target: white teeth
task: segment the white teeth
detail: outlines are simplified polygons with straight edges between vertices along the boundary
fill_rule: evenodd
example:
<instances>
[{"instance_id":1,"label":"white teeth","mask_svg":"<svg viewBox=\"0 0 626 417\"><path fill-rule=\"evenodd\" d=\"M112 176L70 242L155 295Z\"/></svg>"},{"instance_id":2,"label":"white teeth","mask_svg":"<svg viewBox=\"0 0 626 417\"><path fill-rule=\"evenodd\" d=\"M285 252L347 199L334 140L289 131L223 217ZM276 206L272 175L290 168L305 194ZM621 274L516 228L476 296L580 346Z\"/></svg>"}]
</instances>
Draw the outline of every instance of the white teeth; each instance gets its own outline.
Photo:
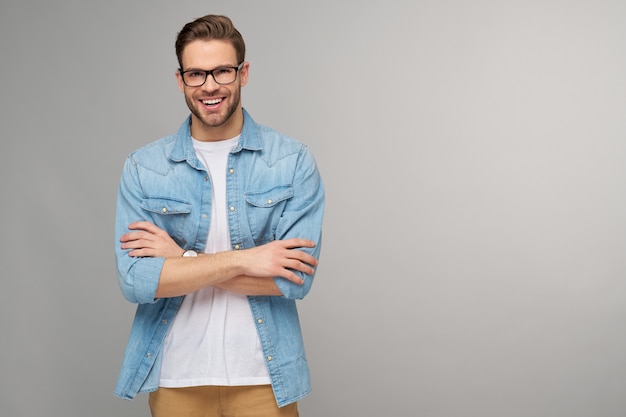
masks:
<instances>
[{"instance_id":1,"label":"white teeth","mask_svg":"<svg viewBox=\"0 0 626 417\"><path fill-rule=\"evenodd\" d=\"M211 100L203 100L203 103L206 105L214 105L219 103L223 100L219 99L215 99Z\"/></svg>"}]
</instances>

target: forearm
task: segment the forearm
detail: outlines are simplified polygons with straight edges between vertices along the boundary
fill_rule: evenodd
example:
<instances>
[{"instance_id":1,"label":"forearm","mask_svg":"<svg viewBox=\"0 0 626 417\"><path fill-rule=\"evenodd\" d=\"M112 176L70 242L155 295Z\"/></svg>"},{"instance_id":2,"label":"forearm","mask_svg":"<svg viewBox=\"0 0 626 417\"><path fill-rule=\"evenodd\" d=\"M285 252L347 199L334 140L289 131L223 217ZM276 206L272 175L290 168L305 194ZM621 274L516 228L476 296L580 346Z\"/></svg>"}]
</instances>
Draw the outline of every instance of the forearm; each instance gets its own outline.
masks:
<instances>
[{"instance_id":1,"label":"forearm","mask_svg":"<svg viewBox=\"0 0 626 417\"><path fill-rule=\"evenodd\" d=\"M167 258L164 263L162 268L156 293L156 298L166 298L179 296L188 294L206 286L217 285L241 275L243 271L240 267L239 252L230 251L215 254L205 255L195 258L185 258L181 257Z\"/></svg>"},{"instance_id":2,"label":"forearm","mask_svg":"<svg viewBox=\"0 0 626 417\"><path fill-rule=\"evenodd\" d=\"M242 277L229 285L238 292L260 295L278 294L266 279L272 279L278 277L291 281L298 285L302 285L304 281L298 274L313 274L317 260L302 250L292 250L296 248L309 248L314 246L314 242L305 239L293 238L281 241L275 241L256 247L244 250L228 251L190 258L178 257L166 258L161 269L158 286L154 297L159 298L173 297L187 294L207 286L219 284L237 277ZM146 254L150 257L152 250L148 250ZM253 280L260 280L262 283L254 283Z\"/></svg>"},{"instance_id":3,"label":"forearm","mask_svg":"<svg viewBox=\"0 0 626 417\"><path fill-rule=\"evenodd\" d=\"M154 298L145 296L145 289L143 299L168 298L185 295L205 287L224 283L221 288L247 295L279 295L283 292L274 284L273 277L279 277L292 282L297 285L303 285L304 281L299 274L313 274L318 260L304 251L308 248L314 248L315 242L305 239L296 238L274 241L253 248L209 254L202 254L196 257L181 257L182 249L165 231L148 222L134 222L127 227L131 231L120 236L120 251L117 259L119 264L129 263L129 266L120 269L120 276L129 276L129 271L133 265L126 261L132 258L161 258L163 263L158 265L159 270L153 269L146 272L149 277L153 277L155 272L159 274L156 291L152 285L150 292L154 291ZM132 295L132 285L128 283L129 291Z\"/></svg>"},{"instance_id":4,"label":"forearm","mask_svg":"<svg viewBox=\"0 0 626 417\"><path fill-rule=\"evenodd\" d=\"M274 278L270 277L261 278L246 276L240 276L215 284L214 286L219 288L243 295L256 296L279 296L283 294L281 292L275 284Z\"/></svg>"}]
</instances>

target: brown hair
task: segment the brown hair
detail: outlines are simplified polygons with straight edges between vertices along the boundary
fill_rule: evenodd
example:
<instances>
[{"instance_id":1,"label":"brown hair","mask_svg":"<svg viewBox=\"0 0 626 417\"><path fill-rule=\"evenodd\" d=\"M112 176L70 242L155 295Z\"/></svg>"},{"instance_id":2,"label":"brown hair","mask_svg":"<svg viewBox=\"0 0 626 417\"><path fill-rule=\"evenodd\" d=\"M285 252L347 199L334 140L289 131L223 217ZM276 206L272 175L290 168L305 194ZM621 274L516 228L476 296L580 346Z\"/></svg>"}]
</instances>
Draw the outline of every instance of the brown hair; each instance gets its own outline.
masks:
<instances>
[{"instance_id":1,"label":"brown hair","mask_svg":"<svg viewBox=\"0 0 626 417\"><path fill-rule=\"evenodd\" d=\"M182 68L182 54L185 47L190 43L196 40L224 40L230 42L235 49L238 63L245 61L245 43L241 34L234 26L232 22L228 17L219 15L206 15L186 24L178 34L175 44L175 48L178 61L180 68Z\"/></svg>"}]
</instances>

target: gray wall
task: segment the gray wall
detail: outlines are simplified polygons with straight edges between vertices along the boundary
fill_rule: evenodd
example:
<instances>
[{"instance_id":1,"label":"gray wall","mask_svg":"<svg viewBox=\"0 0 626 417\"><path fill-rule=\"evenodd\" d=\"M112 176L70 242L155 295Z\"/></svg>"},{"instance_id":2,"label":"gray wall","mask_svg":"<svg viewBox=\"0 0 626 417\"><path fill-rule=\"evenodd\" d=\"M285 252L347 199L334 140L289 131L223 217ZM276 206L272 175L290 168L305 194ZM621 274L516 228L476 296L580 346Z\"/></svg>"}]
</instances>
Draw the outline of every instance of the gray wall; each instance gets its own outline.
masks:
<instances>
[{"instance_id":1,"label":"gray wall","mask_svg":"<svg viewBox=\"0 0 626 417\"><path fill-rule=\"evenodd\" d=\"M122 297L117 286L113 255L113 222L116 188L123 160L132 149L176 130L188 111L175 83L174 37L185 22L209 12L229 14L247 39L251 72L243 103L257 120L308 143L317 157L328 191L324 249L314 290L300 305L314 387L313 395L301 402L302 416L555 417L626 416L626 306L625 300L626 202L626 4L622 1L485 1L288 2L123 1L91 2L75 0L41 1L4 0L0 5L0 167L3 209L0 294L3 323L0 347L0 406L2 416L147 416L146 396L128 403L111 394L134 310Z\"/></svg>"}]
</instances>

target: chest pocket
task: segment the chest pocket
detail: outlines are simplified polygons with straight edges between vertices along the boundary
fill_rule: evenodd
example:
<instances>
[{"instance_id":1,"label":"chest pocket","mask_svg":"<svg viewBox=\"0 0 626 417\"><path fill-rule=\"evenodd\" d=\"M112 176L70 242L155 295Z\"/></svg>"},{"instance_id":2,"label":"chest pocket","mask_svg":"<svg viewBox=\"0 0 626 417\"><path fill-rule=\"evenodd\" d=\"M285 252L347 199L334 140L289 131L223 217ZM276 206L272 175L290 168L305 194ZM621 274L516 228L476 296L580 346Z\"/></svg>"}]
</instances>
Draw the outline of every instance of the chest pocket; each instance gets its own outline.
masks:
<instances>
[{"instance_id":1,"label":"chest pocket","mask_svg":"<svg viewBox=\"0 0 626 417\"><path fill-rule=\"evenodd\" d=\"M247 214L251 232L253 238L257 244L263 244L275 239L275 231L282 214L289 199L293 197L293 187L289 185L275 187L267 191L253 192L249 192L245 194L245 198L247 205Z\"/></svg>"},{"instance_id":2,"label":"chest pocket","mask_svg":"<svg viewBox=\"0 0 626 417\"><path fill-rule=\"evenodd\" d=\"M186 245L183 238L184 236L185 226L188 221L189 215L192 207L191 203L177 199L165 197L145 197L141 204L141 208L149 213L150 217L155 225L163 229L176 241L183 246Z\"/></svg>"}]
</instances>

